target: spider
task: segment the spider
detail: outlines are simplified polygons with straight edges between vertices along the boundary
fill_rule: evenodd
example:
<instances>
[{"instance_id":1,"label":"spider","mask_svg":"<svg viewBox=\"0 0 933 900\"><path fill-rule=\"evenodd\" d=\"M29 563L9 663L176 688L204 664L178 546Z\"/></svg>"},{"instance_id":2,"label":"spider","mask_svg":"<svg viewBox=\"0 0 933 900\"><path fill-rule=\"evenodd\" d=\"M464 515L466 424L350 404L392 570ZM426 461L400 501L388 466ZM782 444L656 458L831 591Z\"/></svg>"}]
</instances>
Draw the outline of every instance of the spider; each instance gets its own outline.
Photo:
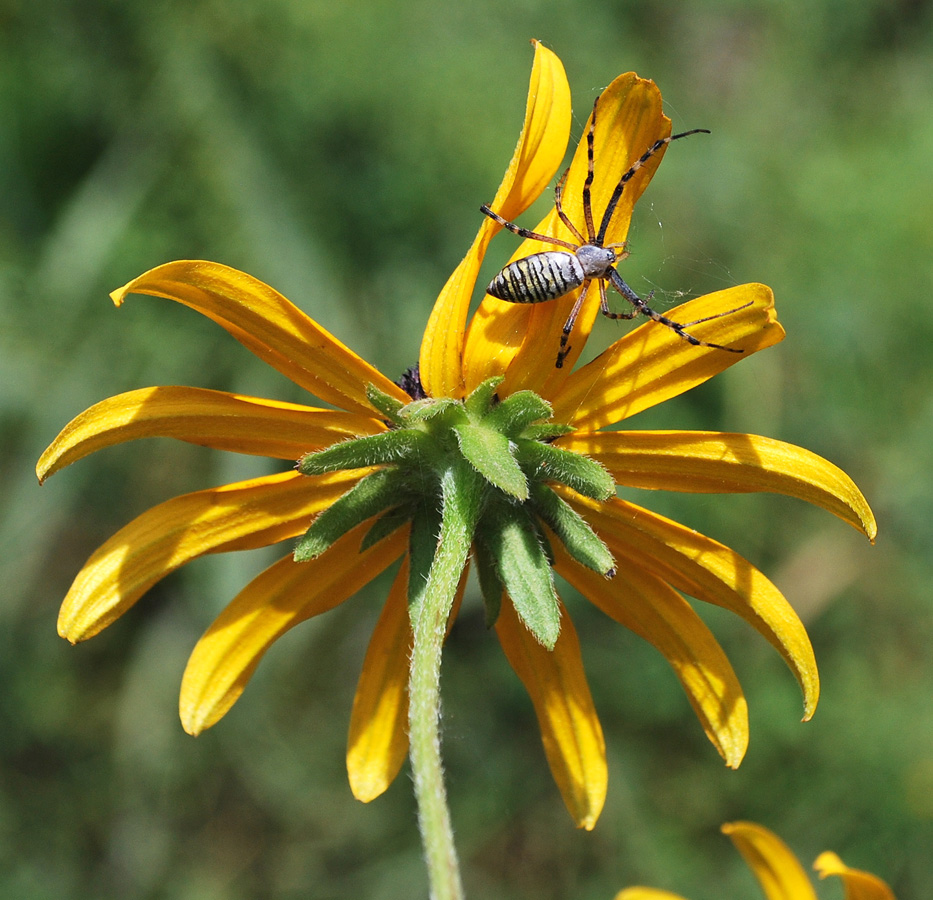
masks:
<instances>
[{"instance_id":1,"label":"spider","mask_svg":"<svg viewBox=\"0 0 933 900\"><path fill-rule=\"evenodd\" d=\"M614 189L597 230L593 219L591 189L594 178L594 136L598 96L586 135L588 168L582 195L586 232L584 237L562 209L562 194L567 171L555 186L555 205L558 216L580 243L576 244L530 231L504 219L484 204L481 212L520 237L556 245L568 249L542 251L515 261L504 267L489 284L487 293L499 299L514 303L538 303L558 299L582 285L582 289L563 327L555 366L561 369L572 348L567 344L592 280L596 279L600 294L600 313L611 319L631 319L640 314L668 327L690 344L739 353L743 350L700 340L684 330L689 327L731 314L747 307L749 303L731 310L685 323L678 323L660 314L648 305L653 293L642 299L620 276L614 264L629 256L626 243L603 244L606 234L626 184L649 159L669 142L698 133L711 133L706 129L695 129L656 140L622 176ZM607 280L634 308L629 312L622 313L610 311L605 284Z\"/></svg>"}]
</instances>

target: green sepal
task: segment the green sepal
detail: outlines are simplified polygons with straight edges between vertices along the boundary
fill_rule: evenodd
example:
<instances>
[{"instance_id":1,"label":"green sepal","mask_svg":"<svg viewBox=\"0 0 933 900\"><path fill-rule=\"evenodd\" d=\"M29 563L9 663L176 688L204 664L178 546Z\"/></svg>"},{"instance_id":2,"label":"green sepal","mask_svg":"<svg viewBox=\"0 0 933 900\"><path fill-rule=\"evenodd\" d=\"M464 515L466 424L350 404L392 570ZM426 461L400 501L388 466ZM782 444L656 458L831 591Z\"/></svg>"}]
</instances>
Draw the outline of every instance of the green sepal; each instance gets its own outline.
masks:
<instances>
[{"instance_id":1,"label":"green sepal","mask_svg":"<svg viewBox=\"0 0 933 900\"><path fill-rule=\"evenodd\" d=\"M413 507L410 503L390 509L377 518L364 537L360 546L360 553L365 551L403 526L413 518Z\"/></svg>"},{"instance_id":2,"label":"green sepal","mask_svg":"<svg viewBox=\"0 0 933 900\"><path fill-rule=\"evenodd\" d=\"M604 500L615 495L615 485L611 476L600 464L585 456L544 443L522 439L516 442L515 457L532 480L545 480L563 483L584 496L599 500Z\"/></svg>"},{"instance_id":3,"label":"green sepal","mask_svg":"<svg viewBox=\"0 0 933 900\"><path fill-rule=\"evenodd\" d=\"M400 412L407 422L412 423L429 420L453 408L461 409L461 403L451 398L425 398L413 402L403 407Z\"/></svg>"},{"instance_id":4,"label":"green sepal","mask_svg":"<svg viewBox=\"0 0 933 900\"><path fill-rule=\"evenodd\" d=\"M372 384L366 385L366 396L371 406L385 417L389 421L396 424L401 424L403 420L399 412L405 404L390 395L378 389Z\"/></svg>"},{"instance_id":5,"label":"green sepal","mask_svg":"<svg viewBox=\"0 0 933 900\"><path fill-rule=\"evenodd\" d=\"M486 424L500 431L513 439L518 437L528 425L539 420L549 418L552 413L552 406L531 390L523 390L512 394L491 410L486 418Z\"/></svg>"},{"instance_id":6,"label":"green sepal","mask_svg":"<svg viewBox=\"0 0 933 900\"><path fill-rule=\"evenodd\" d=\"M350 490L319 514L296 546L293 557L296 562L303 562L316 558L326 551L334 542L356 526L389 508L397 505L404 496L406 480L403 474L394 469L385 469L367 475Z\"/></svg>"},{"instance_id":7,"label":"green sepal","mask_svg":"<svg viewBox=\"0 0 933 900\"><path fill-rule=\"evenodd\" d=\"M485 622L487 629L494 627L500 612L504 586L498 574L495 562L487 548L480 529L475 536L473 559L484 604Z\"/></svg>"},{"instance_id":8,"label":"green sepal","mask_svg":"<svg viewBox=\"0 0 933 900\"><path fill-rule=\"evenodd\" d=\"M307 453L298 463L297 470L306 475L317 475L335 471L382 465L398 464L417 455L419 451L427 451L431 440L423 432L412 429L398 429L383 432L379 434L343 441L323 450Z\"/></svg>"},{"instance_id":9,"label":"green sepal","mask_svg":"<svg viewBox=\"0 0 933 900\"><path fill-rule=\"evenodd\" d=\"M533 424L527 425L519 436L522 439L541 441L549 441L566 434L571 433L575 430L573 426L561 423L546 423Z\"/></svg>"},{"instance_id":10,"label":"green sepal","mask_svg":"<svg viewBox=\"0 0 933 900\"><path fill-rule=\"evenodd\" d=\"M552 545L544 527L541 522L536 516L532 515L530 518L535 528L538 539L547 560L549 566L553 569L555 561Z\"/></svg>"},{"instance_id":11,"label":"green sepal","mask_svg":"<svg viewBox=\"0 0 933 900\"><path fill-rule=\"evenodd\" d=\"M480 418L485 416L492 407L496 391L499 386L504 380L504 376L493 376L480 383L463 402L467 413L474 418Z\"/></svg>"},{"instance_id":12,"label":"green sepal","mask_svg":"<svg viewBox=\"0 0 933 900\"><path fill-rule=\"evenodd\" d=\"M525 475L512 453L510 441L505 435L484 425L470 422L461 422L454 426L462 455L488 482L505 493L524 501L528 496L528 484Z\"/></svg>"},{"instance_id":13,"label":"green sepal","mask_svg":"<svg viewBox=\"0 0 933 900\"><path fill-rule=\"evenodd\" d=\"M493 503L481 521L482 539L494 560L498 574L520 619L540 643L549 650L554 648L560 629L560 605L554 585L550 566L539 539L534 522L524 506L505 502Z\"/></svg>"},{"instance_id":14,"label":"green sepal","mask_svg":"<svg viewBox=\"0 0 933 900\"><path fill-rule=\"evenodd\" d=\"M614 560L606 546L585 520L549 487L539 482L533 482L531 486L531 499L537 514L550 527L573 558L586 567L606 577L612 577L615 573Z\"/></svg>"}]
</instances>

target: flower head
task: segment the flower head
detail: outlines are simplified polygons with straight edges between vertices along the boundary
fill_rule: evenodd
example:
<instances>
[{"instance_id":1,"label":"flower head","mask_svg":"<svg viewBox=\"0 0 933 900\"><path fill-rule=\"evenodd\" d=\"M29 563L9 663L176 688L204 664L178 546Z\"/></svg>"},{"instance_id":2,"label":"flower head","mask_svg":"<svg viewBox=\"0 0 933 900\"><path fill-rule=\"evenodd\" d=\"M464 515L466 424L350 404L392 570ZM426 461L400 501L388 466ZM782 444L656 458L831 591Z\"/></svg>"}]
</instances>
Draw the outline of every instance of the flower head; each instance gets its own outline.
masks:
<instances>
[{"instance_id":1,"label":"flower head","mask_svg":"<svg viewBox=\"0 0 933 900\"><path fill-rule=\"evenodd\" d=\"M722 831L730 837L757 879L767 900L818 900L802 866L787 845L770 830L751 822L735 822L722 825ZM846 866L835 853L826 850L813 864L821 879L833 875L841 878L845 891L845 900L896 900L889 886L875 875ZM618 893L615 900L685 900L678 895L667 891L643 887L630 887Z\"/></svg>"},{"instance_id":2,"label":"flower head","mask_svg":"<svg viewBox=\"0 0 933 900\"><path fill-rule=\"evenodd\" d=\"M290 628L341 603L392 563L403 560L367 652L353 707L347 761L353 794L365 801L378 796L394 779L406 755L407 672L411 630L409 615L447 522L457 520L464 556L450 590L455 615L471 546L490 622L533 702L551 769L576 824L591 829L603 806L607 774L603 736L586 681L573 624L556 591L552 568L610 617L656 645L671 664L711 741L730 767L739 765L748 743L747 711L741 687L722 649L682 594L734 611L780 651L802 687L805 718L813 714L819 691L815 660L805 629L787 601L764 575L728 547L614 495L616 485L693 492L773 491L799 497L827 509L873 538L875 527L869 506L851 480L834 465L798 447L751 434L604 430L703 381L783 337L768 287L750 283L693 300L670 313L700 339L742 351L742 355L686 343L672 331L649 321L618 340L591 362L573 370L599 308L595 290L583 306L564 367L554 366L562 328L576 295L534 305L509 304L486 295L469 323L468 309L483 256L501 225L484 217L472 247L440 293L422 340L419 367L394 384L271 288L241 272L211 262L181 261L159 266L112 293L117 306L132 292L173 299L210 317L262 359L338 411L188 387L154 387L122 394L93 406L67 425L38 462L39 480L97 449L139 437L165 436L226 450L301 462L295 470L176 497L142 514L97 550L79 573L62 606L58 629L70 641L87 639L117 619L165 574L206 553L258 547L302 537L297 549L263 572L234 598L195 646L181 684L182 725L194 735L218 721L239 697L268 647ZM552 180L564 156L571 121L569 88L558 58L537 43L524 125L513 159L491 207L510 221L522 214ZM671 129L656 85L629 72L613 81L600 97L593 144L598 167L591 186L594 215L600 218L621 172ZM663 147L626 184L605 242L624 243L633 207L661 161ZM577 149L563 186L564 212L579 222L588 159L584 140ZM565 239L570 232L554 210L534 230ZM515 259L543 248L526 240Z\"/></svg>"}]
</instances>

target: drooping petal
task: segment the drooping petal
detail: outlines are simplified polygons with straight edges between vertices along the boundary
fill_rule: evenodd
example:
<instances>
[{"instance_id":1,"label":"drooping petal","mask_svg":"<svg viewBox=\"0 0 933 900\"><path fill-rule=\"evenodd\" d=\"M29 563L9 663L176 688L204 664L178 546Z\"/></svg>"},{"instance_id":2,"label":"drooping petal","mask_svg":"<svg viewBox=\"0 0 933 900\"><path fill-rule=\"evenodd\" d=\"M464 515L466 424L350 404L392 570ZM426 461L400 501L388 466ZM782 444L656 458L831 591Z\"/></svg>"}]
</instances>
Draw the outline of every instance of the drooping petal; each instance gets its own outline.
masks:
<instances>
[{"instance_id":1,"label":"drooping petal","mask_svg":"<svg viewBox=\"0 0 933 900\"><path fill-rule=\"evenodd\" d=\"M604 804L608 776L603 735L584 673L577 636L569 616L564 612L559 636L553 650L547 651L519 620L508 598L504 598L495 628L507 659L526 687L535 709L548 762L568 810L578 826L589 830L593 828Z\"/></svg>"},{"instance_id":2,"label":"drooping petal","mask_svg":"<svg viewBox=\"0 0 933 900\"><path fill-rule=\"evenodd\" d=\"M553 176L563 159L570 130L571 110L570 92L562 64L555 54L534 40L535 53L523 127L517 147L491 208L510 221L520 215L538 196ZM437 299L424 334L420 356L420 373L423 385L431 396L461 397L464 391L461 367L467 312L480 265L492 236L502 227L484 216L478 234L466 256L451 276Z\"/></svg>"},{"instance_id":3,"label":"drooping petal","mask_svg":"<svg viewBox=\"0 0 933 900\"><path fill-rule=\"evenodd\" d=\"M510 304L486 295L471 324L465 354L465 375L468 388L490 373L508 372L503 395L527 388L547 396L566 378L585 344L599 305L599 293L594 284L574 329L571 350L562 369L554 368L561 332L579 290L559 300L530 305ZM640 156L660 138L670 135L670 121L663 113L660 93L654 83L629 73L620 76L600 94L594 138L594 177L591 190L594 235L618 180ZM583 205L583 190L588 168L586 135L592 115L578 145L564 185L562 208L584 237L589 232ZM646 163L626 185L614 213L605 242L625 242L634 203L647 186L663 155L663 148ZM579 244L553 210L532 231ZM518 247L511 261L557 247L528 239Z\"/></svg>"},{"instance_id":4,"label":"drooping petal","mask_svg":"<svg viewBox=\"0 0 933 900\"><path fill-rule=\"evenodd\" d=\"M148 510L124 527L93 553L76 578L62 604L58 622L59 633L74 643L94 636L130 608L152 585L179 567L204 554L261 547L302 534L315 514L335 501L369 470L357 470L312 477L286 472L179 496Z\"/></svg>"},{"instance_id":5,"label":"drooping petal","mask_svg":"<svg viewBox=\"0 0 933 900\"><path fill-rule=\"evenodd\" d=\"M736 769L741 762L748 746L748 720L747 705L737 678L724 652L708 628L685 600L664 581L624 561L618 568L613 578L607 579L575 563L556 540L552 545L555 556L555 570L604 613L657 647L675 671L708 737L728 765Z\"/></svg>"},{"instance_id":6,"label":"drooping petal","mask_svg":"<svg viewBox=\"0 0 933 900\"><path fill-rule=\"evenodd\" d=\"M895 900L894 893L886 883L876 876L870 873L849 867L833 851L825 851L815 860L814 867L818 872L821 879L833 875L841 878L845 886L845 900Z\"/></svg>"},{"instance_id":7,"label":"drooping petal","mask_svg":"<svg viewBox=\"0 0 933 900\"><path fill-rule=\"evenodd\" d=\"M797 446L769 438L742 433L659 431L615 431L611 432L577 432L560 437L555 443L559 447L593 457L611 473L617 484L638 488L707 493L773 492L799 498L830 511L873 539L877 530L874 517L863 495L845 472L816 454Z\"/></svg>"},{"instance_id":8,"label":"drooping petal","mask_svg":"<svg viewBox=\"0 0 933 900\"><path fill-rule=\"evenodd\" d=\"M372 635L355 695L348 739L347 766L351 788L358 801L369 802L382 794L394 780L404 761L409 747L408 730L408 684L412 642L413 638L408 607L409 559L406 555ZM447 630L448 635L461 606L470 568L468 563L461 576L448 619Z\"/></svg>"},{"instance_id":9,"label":"drooping petal","mask_svg":"<svg viewBox=\"0 0 933 900\"><path fill-rule=\"evenodd\" d=\"M365 396L368 383L404 403L411 399L396 385L334 337L271 287L247 274L215 262L183 260L161 265L145 273L110 295L118 307L128 294L135 293L167 298L189 306L215 321L261 359L319 398L349 411L371 416L373 409Z\"/></svg>"},{"instance_id":10,"label":"drooping petal","mask_svg":"<svg viewBox=\"0 0 933 900\"><path fill-rule=\"evenodd\" d=\"M732 611L753 626L778 650L797 679L803 693L806 721L813 715L819 696L819 678L813 650L805 628L790 604L767 577L733 550L684 526L623 500L611 500L601 504L575 495L561 488L554 488L581 512L605 542L621 568L624 559L631 565L644 568L686 594Z\"/></svg>"},{"instance_id":11,"label":"drooping petal","mask_svg":"<svg viewBox=\"0 0 933 900\"><path fill-rule=\"evenodd\" d=\"M362 525L334 544L324 557L305 563L296 563L288 556L261 573L232 600L196 644L183 675L179 706L181 720L186 732L196 735L219 720L238 699L266 651L277 639L297 624L337 606L367 583L403 554L407 543L407 529L401 529L363 552L359 545L367 529Z\"/></svg>"},{"instance_id":12,"label":"drooping petal","mask_svg":"<svg viewBox=\"0 0 933 900\"><path fill-rule=\"evenodd\" d=\"M355 797L362 802L369 802L383 793L396 777L407 755L408 681L412 634L407 602L409 569L406 559L397 575L371 638L356 691L350 723L346 763L351 789Z\"/></svg>"},{"instance_id":13,"label":"drooping petal","mask_svg":"<svg viewBox=\"0 0 933 900\"><path fill-rule=\"evenodd\" d=\"M87 409L65 426L39 460L36 473L41 481L68 465L98 450L134 439L149 437L169 437L213 448L276 458L295 460L307 453L353 437L375 434L385 430L385 425L372 417L199 388L175 386L156 386L132 391L111 397Z\"/></svg>"},{"instance_id":14,"label":"drooping petal","mask_svg":"<svg viewBox=\"0 0 933 900\"><path fill-rule=\"evenodd\" d=\"M699 339L743 350L739 353L689 344L668 327L654 322L647 322L621 338L598 357L569 376L561 389L551 398L555 419L592 432L617 422L697 386L742 359L783 339L784 331L776 319L772 290L762 284L747 284L704 296L684 304L667 314L674 321L686 323L707 317L729 313L689 328L689 332ZM746 302L752 305L739 310Z\"/></svg>"},{"instance_id":15,"label":"drooping petal","mask_svg":"<svg viewBox=\"0 0 933 900\"><path fill-rule=\"evenodd\" d=\"M768 900L817 900L816 895L803 868L786 844L771 831L753 822L741 822L725 823L721 829L732 841L758 880Z\"/></svg>"}]
</instances>

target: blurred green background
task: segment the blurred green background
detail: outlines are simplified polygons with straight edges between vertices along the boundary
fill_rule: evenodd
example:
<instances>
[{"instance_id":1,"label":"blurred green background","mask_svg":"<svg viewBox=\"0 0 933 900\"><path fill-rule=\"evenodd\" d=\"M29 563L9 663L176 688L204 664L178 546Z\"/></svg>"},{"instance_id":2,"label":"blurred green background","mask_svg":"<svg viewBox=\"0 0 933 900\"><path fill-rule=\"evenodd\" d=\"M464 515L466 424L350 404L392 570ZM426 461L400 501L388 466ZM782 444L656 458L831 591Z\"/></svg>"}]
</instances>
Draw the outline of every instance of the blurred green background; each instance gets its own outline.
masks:
<instances>
[{"instance_id":1,"label":"blurred green background","mask_svg":"<svg viewBox=\"0 0 933 900\"><path fill-rule=\"evenodd\" d=\"M385 581L276 644L235 709L197 741L183 734L175 711L180 674L198 636L227 601L277 553L209 557L168 578L103 635L74 649L55 635L56 607L87 555L120 526L155 503L180 493L271 471L271 462L154 440L104 451L37 487L32 469L41 450L73 415L105 396L150 384L189 384L301 401L298 391L203 317L168 302L136 296L117 313L106 294L147 268L175 258L214 258L265 279L393 378L416 359L421 330L436 294L468 246L515 146L536 36L561 55L572 84L577 138L598 90L627 69L658 81L675 128L709 127L713 133L675 146L637 209L625 279L669 309L680 298L752 280L772 285L789 338L683 398L638 417L632 426L714 428L760 433L806 445L847 469L872 501L882 530L876 547L828 514L783 498L643 495L640 501L733 546L769 573L805 618L822 669L823 699L814 721L801 725L799 691L777 654L737 619L703 611L732 658L749 698L753 740L741 770L728 772L703 736L674 677L657 653L567 592L608 744L611 789L595 833L576 832L549 776L529 701L470 598L446 650L444 735L451 800L470 898L608 900L627 883L654 884L698 900L761 896L718 824L747 817L777 830L807 864L825 847L887 879L901 900L933 891L933 453L933 14L928 0L545 2L394 0L148 0L0 0L0 717L0 896L28 900L84 898L406 898L427 896L408 777L368 807L351 798L342 761L353 691ZM493 244L490 275L516 246L508 234ZM627 327L606 323L603 341Z\"/></svg>"}]
</instances>

